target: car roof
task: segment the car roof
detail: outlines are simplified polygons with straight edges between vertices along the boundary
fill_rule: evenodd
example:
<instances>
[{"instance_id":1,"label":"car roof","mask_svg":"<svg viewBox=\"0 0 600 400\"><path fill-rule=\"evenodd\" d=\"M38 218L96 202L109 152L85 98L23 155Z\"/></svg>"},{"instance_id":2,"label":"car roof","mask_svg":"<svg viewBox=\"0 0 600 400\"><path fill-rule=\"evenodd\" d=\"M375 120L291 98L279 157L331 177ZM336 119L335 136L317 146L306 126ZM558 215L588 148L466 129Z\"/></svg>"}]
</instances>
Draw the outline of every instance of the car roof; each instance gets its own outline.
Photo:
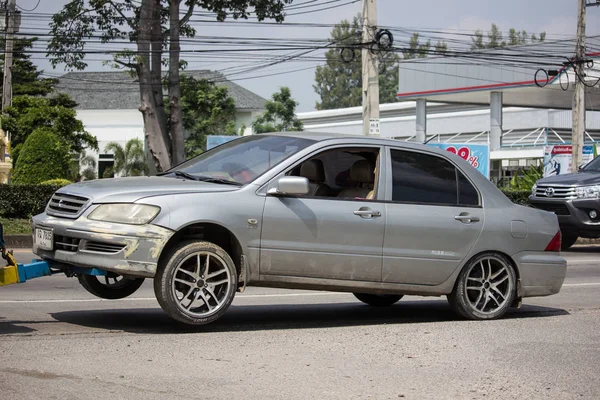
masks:
<instances>
[{"instance_id":1,"label":"car roof","mask_svg":"<svg viewBox=\"0 0 600 400\"><path fill-rule=\"evenodd\" d=\"M348 134L321 132L307 131L296 131L292 132L275 132L263 134L264 135L284 136L291 137L303 138L319 142L329 140L349 140L353 143L361 144L362 143L367 144L386 145L416 149L426 149L433 152L441 152L437 148L418 143L401 140L386 138L381 138L380 136L368 135L368 136Z\"/></svg>"}]
</instances>

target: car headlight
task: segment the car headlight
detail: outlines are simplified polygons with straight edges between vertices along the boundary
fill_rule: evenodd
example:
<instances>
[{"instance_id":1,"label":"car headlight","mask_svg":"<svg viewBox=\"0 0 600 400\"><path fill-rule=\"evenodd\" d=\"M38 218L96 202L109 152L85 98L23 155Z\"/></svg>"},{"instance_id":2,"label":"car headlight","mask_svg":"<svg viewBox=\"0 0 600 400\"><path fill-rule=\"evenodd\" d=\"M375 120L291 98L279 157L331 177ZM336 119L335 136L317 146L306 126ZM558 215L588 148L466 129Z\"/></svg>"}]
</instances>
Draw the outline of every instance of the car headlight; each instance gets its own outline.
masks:
<instances>
[{"instance_id":1,"label":"car headlight","mask_svg":"<svg viewBox=\"0 0 600 400\"><path fill-rule=\"evenodd\" d=\"M600 197L600 186L596 185L592 186L577 187L576 190L577 198L585 199L590 198L592 198L591 199Z\"/></svg>"},{"instance_id":2,"label":"car headlight","mask_svg":"<svg viewBox=\"0 0 600 400\"><path fill-rule=\"evenodd\" d=\"M535 184L532 186L531 193L534 197L535 196L537 188L537 184Z\"/></svg>"},{"instance_id":3,"label":"car headlight","mask_svg":"<svg viewBox=\"0 0 600 400\"><path fill-rule=\"evenodd\" d=\"M160 210L160 208L156 206L128 203L130 204L103 204L96 208L88 217L88 219L106 222L120 223L124 224L141 225L148 223L157 216Z\"/></svg>"}]
</instances>

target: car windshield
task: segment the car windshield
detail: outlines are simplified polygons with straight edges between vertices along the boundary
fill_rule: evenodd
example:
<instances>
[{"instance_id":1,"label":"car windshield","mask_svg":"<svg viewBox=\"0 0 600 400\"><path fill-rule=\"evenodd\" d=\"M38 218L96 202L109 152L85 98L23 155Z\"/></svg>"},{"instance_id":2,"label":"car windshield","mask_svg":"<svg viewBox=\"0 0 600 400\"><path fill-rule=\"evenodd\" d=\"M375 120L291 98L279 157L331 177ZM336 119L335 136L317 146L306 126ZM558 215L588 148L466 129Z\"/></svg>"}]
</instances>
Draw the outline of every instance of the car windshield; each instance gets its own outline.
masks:
<instances>
[{"instance_id":1,"label":"car windshield","mask_svg":"<svg viewBox=\"0 0 600 400\"><path fill-rule=\"evenodd\" d=\"M254 135L233 140L221 145L183 163L162 174L196 180L227 184L242 185L252 181L288 157L316 142L308 139L284 136Z\"/></svg>"},{"instance_id":2,"label":"car windshield","mask_svg":"<svg viewBox=\"0 0 600 400\"><path fill-rule=\"evenodd\" d=\"M599 172L600 170L600 157L597 157L591 161L586 165L582 168L582 171L590 171Z\"/></svg>"}]
</instances>

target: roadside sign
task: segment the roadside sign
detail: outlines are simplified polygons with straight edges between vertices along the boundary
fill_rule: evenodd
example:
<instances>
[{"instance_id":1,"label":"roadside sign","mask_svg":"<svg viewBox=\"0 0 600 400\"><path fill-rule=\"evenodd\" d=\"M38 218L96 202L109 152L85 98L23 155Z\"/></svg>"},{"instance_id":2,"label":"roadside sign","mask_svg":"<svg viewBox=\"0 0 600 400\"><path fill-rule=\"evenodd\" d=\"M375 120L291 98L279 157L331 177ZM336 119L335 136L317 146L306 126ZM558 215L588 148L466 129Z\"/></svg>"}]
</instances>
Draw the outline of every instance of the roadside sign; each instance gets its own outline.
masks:
<instances>
[{"instance_id":1,"label":"roadside sign","mask_svg":"<svg viewBox=\"0 0 600 400\"><path fill-rule=\"evenodd\" d=\"M463 144L430 143L428 143L431 145L453 153L464 159L468 162L488 179L490 178L490 168L489 145Z\"/></svg>"},{"instance_id":2,"label":"roadside sign","mask_svg":"<svg viewBox=\"0 0 600 400\"><path fill-rule=\"evenodd\" d=\"M370 118L369 133L371 135L380 135L380 119L376 119L372 118L371 120Z\"/></svg>"}]
</instances>

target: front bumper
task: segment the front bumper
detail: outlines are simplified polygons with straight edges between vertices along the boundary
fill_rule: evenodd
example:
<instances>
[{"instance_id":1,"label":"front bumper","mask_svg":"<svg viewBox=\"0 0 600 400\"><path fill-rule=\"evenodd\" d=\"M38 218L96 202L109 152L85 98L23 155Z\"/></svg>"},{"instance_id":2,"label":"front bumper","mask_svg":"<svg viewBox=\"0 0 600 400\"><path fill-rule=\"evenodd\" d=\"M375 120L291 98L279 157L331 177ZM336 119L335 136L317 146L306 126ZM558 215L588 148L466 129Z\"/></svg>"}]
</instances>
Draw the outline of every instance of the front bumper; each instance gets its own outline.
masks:
<instances>
[{"instance_id":1,"label":"front bumper","mask_svg":"<svg viewBox=\"0 0 600 400\"><path fill-rule=\"evenodd\" d=\"M557 215L560 227L563 232L572 232L581 237L588 237L593 238L600 237L600 218L590 219L589 212L595 209L600 217L600 199L585 199L567 200L547 199L530 196L530 201L533 206L540 209L557 213Z\"/></svg>"},{"instance_id":2,"label":"front bumper","mask_svg":"<svg viewBox=\"0 0 600 400\"><path fill-rule=\"evenodd\" d=\"M157 267L158 259L165 245L174 232L168 229L150 224L140 226L93 221L83 216L76 219L57 218L43 213L32 218L32 228L35 236L35 229L39 228L52 230L53 236L53 250L47 250L40 248L34 238L33 253L45 260L52 260L55 264L88 268L98 268L127 276L154 277Z\"/></svg>"}]
</instances>

